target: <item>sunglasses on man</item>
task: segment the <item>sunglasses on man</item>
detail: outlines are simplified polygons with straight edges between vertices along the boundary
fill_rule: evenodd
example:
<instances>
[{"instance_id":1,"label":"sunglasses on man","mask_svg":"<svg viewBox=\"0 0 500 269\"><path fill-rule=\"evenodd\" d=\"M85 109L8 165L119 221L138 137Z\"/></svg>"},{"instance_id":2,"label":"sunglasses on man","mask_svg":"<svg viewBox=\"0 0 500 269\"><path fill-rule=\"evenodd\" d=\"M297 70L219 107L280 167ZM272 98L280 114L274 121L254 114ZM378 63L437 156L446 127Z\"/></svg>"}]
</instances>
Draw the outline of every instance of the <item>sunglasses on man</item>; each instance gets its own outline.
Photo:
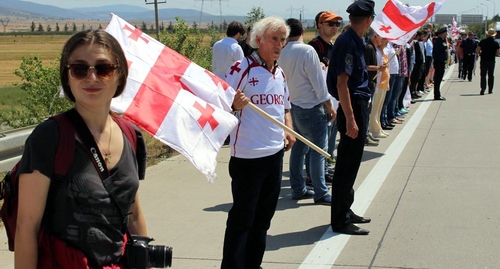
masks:
<instances>
[{"instance_id":1,"label":"sunglasses on man","mask_svg":"<svg viewBox=\"0 0 500 269\"><path fill-rule=\"evenodd\" d=\"M325 22L327 21L323 22L323 24L329 24L327 25L331 27L335 26L340 27L341 23L339 22L331 21Z\"/></svg>"}]
</instances>

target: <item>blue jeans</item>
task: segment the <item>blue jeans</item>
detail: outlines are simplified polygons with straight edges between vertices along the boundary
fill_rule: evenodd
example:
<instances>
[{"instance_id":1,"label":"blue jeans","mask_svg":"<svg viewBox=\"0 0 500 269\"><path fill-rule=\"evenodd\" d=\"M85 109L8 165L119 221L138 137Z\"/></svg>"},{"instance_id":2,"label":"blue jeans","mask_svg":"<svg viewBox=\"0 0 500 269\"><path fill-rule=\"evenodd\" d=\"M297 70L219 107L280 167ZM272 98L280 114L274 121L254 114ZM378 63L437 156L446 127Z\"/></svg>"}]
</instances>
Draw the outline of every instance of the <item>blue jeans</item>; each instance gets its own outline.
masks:
<instances>
[{"instance_id":1,"label":"blue jeans","mask_svg":"<svg viewBox=\"0 0 500 269\"><path fill-rule=\"evenodd\" d=\"M309 172L314 188L315 193L314 200L322 199L328 192L328 188L325 183L325 157L314 150L309 150L308 146L298 139L294 144L291 150L289 167L290 173L290 182L292 190L292 197L298 197L302 195L307 191L305 181L302 174L304 165L304 158L307 152L310 151L309 166ZM325 106L321 104L309 109L304 109L296 105L292 104L291 112L294 130L320 148L326 151L327 129L327 116Z\"/></svg>"},{"instance_id":2,"label":"blue jeans","mask_svg":"<svg viewBox=\"0 0 500 269\"><path fill-rule=\"evenodd\" d=\"M395 78L394 87L391 89L392 93L392 100L390 100L388 106L387 111L387 117L389 121L395 118L399 110L398 105L399 96L400 96L402 89L404 80L403 76L396 75Z\"/></svg>"}]
</instances>

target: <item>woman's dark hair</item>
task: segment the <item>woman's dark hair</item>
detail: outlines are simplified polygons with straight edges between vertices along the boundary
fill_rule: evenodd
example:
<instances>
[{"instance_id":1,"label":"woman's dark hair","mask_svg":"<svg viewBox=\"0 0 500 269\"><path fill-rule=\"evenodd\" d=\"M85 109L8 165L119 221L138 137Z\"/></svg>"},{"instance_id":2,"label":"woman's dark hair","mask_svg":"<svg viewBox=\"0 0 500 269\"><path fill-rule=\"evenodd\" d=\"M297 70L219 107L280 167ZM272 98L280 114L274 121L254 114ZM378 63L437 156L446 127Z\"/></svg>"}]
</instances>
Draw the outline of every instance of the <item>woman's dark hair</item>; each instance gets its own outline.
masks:
<instances>
[{"instance_id":1,"label":"woman's dark hair","mask_svg":"<svg viewBox=\"0 0 500 269\"><path fill-rule=\"evenodd\" d=\"M113 55L118 66L115 71L118 76L118 86L113 97L121 95L125 87L128 74L128 67L125 55L118 41L111 35L103 30L87 30L76 33L64 44L60 62L60 78L62 87L66 98L75 103L75 98L70 89L68 73L66 66L70 63L68 61L74 50L81 46L96 44L102 45Z\"/></svg>"}]
</instances>

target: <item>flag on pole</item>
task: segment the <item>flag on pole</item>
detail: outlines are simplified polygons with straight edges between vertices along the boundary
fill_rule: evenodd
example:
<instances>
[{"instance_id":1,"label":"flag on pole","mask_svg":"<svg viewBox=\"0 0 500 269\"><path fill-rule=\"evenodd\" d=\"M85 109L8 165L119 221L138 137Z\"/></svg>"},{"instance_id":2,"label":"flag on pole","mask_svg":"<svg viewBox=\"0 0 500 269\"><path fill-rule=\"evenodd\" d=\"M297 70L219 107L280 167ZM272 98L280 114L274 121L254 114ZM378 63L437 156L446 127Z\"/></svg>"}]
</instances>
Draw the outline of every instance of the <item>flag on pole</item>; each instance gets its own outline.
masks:
<instances>
[{"instance_id":1,"label":"flag on pole","mask_svg":"<svg viewBox=\"0 0 500 269\"><path fill-rule=\"evenodd\" d=\"M122 114L129 120L159 140L165 143L183 155L192 162L195 167L211 181L216 177L215 171L217 154L226 138L237 123L237 119L230 113L235 91L227 83L210 72L131 25L116 15L111 14L112 18L106 30L117 39L125 53L128 62L129 70L126 87L122 95L112 100L111 109Z\"/></svg>"},{"instance_id":2,"label":"flag on pole","mask_svg":"<svg viewBox=\"0 0 500 269\"><path fill-rule=\"evenodd\" d=\"M453 17L451 31L452 37L455 39L460 35L461 31L461 27L457 28L457 23L455 19L455 17Z\"/></svg>"},{"instance_id":3,"label":"flag on pole","mask_svg":"<svg viewBox=\"0 0 500 269\"><path fill-rule=\"evenodd\" d=\"M399 1L397 0L388 0L386 4L379 15L378 14L370 26L382 37L386 38L390 41L399 45L406 44L422 25L427 21L440 9L444 2L444 0L430 3L423 7L415 6L407 6Z\"/></svg>"}]
</instances>

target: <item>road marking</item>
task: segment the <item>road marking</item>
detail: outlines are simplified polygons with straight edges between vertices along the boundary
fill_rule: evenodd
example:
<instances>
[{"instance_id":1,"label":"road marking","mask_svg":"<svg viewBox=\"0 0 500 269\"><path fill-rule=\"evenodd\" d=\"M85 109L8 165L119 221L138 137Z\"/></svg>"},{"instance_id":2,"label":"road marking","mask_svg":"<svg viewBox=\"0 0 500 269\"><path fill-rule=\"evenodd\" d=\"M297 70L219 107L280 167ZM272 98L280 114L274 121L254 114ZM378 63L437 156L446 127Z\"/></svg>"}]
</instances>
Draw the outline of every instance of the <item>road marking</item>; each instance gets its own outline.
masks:
<instances>
[{"instance_id":1,"label":"road marking","mask_svg":"<svg viewBox=\"0 0 500 269\"><path fill-rule=\"evenodd\" d=\"M356 198L352 208L357 214L364 215L382 185L410 139L427 111L432 102L433 94L428 94L417 110L408 121L404 125L404 127L399 134L376 164L356 191ZM340 254L351 236L349 235L334 233L329 227L300 266L299 269L331 269ZM453 65L447 69L444 79L446 80L450 77L455 65ZM445 85L445 82L440 85Z\"/></svg>"}]
</instances>

